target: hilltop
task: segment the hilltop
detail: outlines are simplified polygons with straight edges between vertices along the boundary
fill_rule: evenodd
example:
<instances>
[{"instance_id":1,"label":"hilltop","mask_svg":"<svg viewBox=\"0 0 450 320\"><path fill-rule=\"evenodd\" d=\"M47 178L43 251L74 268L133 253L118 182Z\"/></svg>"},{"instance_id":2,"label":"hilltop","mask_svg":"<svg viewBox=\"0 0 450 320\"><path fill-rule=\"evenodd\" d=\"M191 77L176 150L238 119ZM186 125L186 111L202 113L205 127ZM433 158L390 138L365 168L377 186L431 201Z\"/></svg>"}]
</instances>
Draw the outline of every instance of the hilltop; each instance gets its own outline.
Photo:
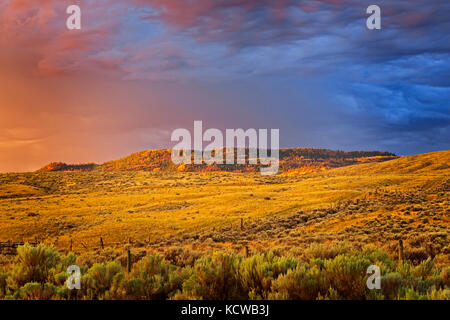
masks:
<instances>
[{"instance_id":1,"label":"hilltop","mask_svg":"<svg viewBox=\"0 0 450 320\"><path fill-rule=\"evenodd\" d=\"M171 149L162 149L160 150L150 150L138 152L117 160L108 161L100 165L92 164L69 165L64 163L51 163L37 171L43 172L52 171L91 171L95 170L104 171L156 171L173 172L177 171L198 172L225 171L232 172L256 172L260 170L260 165L237 165L208 165L204 164L198 165L186 165L176 166L171 160ZM280 172L296 174L306 174L344 166L365 163L379 162L398 158L395 154L387 152L377 151L356 151L350 152L329 150L325 149L299 148L280 149ZM245 154L248 156L248 149Z\"/></svg>"},{"instance_id":2,"label":"hilltop","mask_svg":"<svg viewBox=\"0 0 450 320\"><path fill-rule=\"evenodd\" d=\"M345 174L349 175L364 174L366 175L373 174L393 173L398 174L450 174L450 150L443 150L445 151L440 151L416 155L403 157L386 162L374 164L364 164L357 166L352 166L333 170L334 173L339 174Z\"/></svg>"},{"instance_id":3,"label":"hilltop","mask_svg":"<svg viewBox=\"0 0 450 320\"><path fill-rule=\"evenodd\" d=\"M48 164L42 168L37 171L39 172L60 171L90 171L95 170L98 166L98 165L94 163L82 164L68 164L61 162L53 162Z\"/></svg>"}]
</instances>

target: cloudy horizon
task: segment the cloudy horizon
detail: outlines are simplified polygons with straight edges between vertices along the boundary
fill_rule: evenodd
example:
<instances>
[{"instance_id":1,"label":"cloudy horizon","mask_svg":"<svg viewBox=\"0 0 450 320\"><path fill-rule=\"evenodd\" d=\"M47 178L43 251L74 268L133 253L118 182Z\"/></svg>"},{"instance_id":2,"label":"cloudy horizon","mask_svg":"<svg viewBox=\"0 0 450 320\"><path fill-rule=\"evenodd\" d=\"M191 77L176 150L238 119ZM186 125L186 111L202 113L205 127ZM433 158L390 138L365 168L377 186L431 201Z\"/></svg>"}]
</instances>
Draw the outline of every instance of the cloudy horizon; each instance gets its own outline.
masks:
<instances>
[{"instance_id":1,"label":"cloudy horizon","mask_svg":"<svg viewBox=\"0 0 450 320\"><path fill-rule=\"evenodd\" d=\"M137 151L171 147L170 134L176 128L192 129L194 120L202 120L205 128L280 128L280 147L312 147L345 150L380 150L405 155L450 149L450 3L445 0L394 1L322 0L301 1L287 0L124 0L4 0L0 5L0 171L33 171L55 160L69 163L102 162L119 158ZM82 30L66 29L66 8L72 4L80 5L82 12ZM382 14L382 30L368 30L366 8L372 4L380 5Z\"/></svg>"}]
</instances>

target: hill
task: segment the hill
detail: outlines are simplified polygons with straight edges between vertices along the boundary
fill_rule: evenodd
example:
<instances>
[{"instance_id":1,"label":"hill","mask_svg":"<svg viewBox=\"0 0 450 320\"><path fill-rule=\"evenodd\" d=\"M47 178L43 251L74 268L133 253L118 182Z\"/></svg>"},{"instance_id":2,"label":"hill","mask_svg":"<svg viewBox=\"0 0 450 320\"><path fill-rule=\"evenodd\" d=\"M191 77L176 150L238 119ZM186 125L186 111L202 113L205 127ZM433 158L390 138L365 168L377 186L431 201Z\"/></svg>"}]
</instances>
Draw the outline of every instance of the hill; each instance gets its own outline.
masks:
<instances>
[{"instance_id":1,"label":"hill","mask_svg":"<svg viewBox=\"0 0 450 320\"><path fill-rule=\"evenodd\" d=\"M449 150L401 158L379 163L360 164L303 175L262 176L257 174L218 172L152 172L140 170L116 170L104 171L97 169L87 172L44 172L13 174L0 174L0 206L4 214L0 220L0 239L20 239L31 234L37 234L49 239L58 239L58 246L67 247L69 236L78 237L87 245L97 244L99 235L114 243L126 241L128 237L157 244L173 242L182 244L187 233L189 239L212 238L225 245L247 242L264 243L269 247L272 240L277 239L277 243L294 245L323 239L352 239L356 241L377 241L383 243L399 236L405 237L448 230L449 220L448 215L449 187ZM240 218L251 221L247 228L255 228L255 232L243 233L228 226L238 226ZM376 226L385 229L384 233L370 231ZM135 156L128 159L135 164Z\"/></svg>"},{"instance_id":2,"label":"hill","mask_svg":"<svg viewBox=\"0 0 450 320\"><path fill-rule=\"evenodd\" d=\"M365 164L332 170L335 174L346 174L350 175L361 174L382 174L386 173L399 174L450 174L450 150L443 150L445 151L440 151L404 157L381 163L373 164Z\"/></svg>"},{"instance_id":3,"label":"hill","mask_svg":"<svg viewBox=\"0 0 450 320\"><path fill-rule=\"evenodd\" d=\"M48 164L42 168L37 171L40 172L61 171L90 171L95 170L98 166L98 165L94 163L82 164L68 164L61 162L53 162Z\"/></svg>"},{"instance_id":4,"label":"hill","mask_svg":"<svg viewBox=\"0 0 450 320\"><path fill-rule=\"evenodd\" d=\"M198 172L224 171L233 172L256 172L260 170L260 164L252 165L247 164L243 165L208 165L204 164L198 165L186 165L176 166L171 160L171 149L164 149L160 150L150 150L134 153L121 159L106 162L101 165L90 164L84 165L68 165L64 163L51 163L38 171L89 171L93 170L108 171L158 171L173 172L177 171ZM298 148L280 149L280 172L296 174L306 174L328 169L362 163L380 162L397 158L396 155L388 152L374 151L355 151L351 152L339 151L335 151L324 149ZM246 156L248 159L248 151L246 148Z\"/></svg>"}]
</instances>

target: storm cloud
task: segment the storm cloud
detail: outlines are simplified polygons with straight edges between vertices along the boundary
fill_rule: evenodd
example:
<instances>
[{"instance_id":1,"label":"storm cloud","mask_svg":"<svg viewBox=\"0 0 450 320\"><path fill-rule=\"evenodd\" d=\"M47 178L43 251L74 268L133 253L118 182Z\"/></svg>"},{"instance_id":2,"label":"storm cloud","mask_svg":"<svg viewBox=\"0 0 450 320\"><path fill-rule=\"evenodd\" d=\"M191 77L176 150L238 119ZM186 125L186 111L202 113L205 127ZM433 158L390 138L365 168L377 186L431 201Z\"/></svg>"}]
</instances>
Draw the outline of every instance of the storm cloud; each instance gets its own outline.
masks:
<instances>
[{"instance_id":1,"label":"storm cloud","mask_svg":"<svg viewBox=\"0 0 450 320\"><path fill-rule=\"evenodd\" d=\"M359 149L380 149L402 154L413 154L450 148L450 4L447 0L389 1L331 0L315 1L273 0L89 0L79 1L83 13L82 30L70 31L65 28L65 8L75 2L66 0L5 0L0 5L0 113L1 117L0 148L5 156L0 157L0 170L31 170L50 161L103 161L140 149L170 147L169 132L175 128L192 126L193 119L203 120L206 126L222 128L251 127L279 128L282 147L308 146L350 150ZM382 18L382 30L368 30L366 8L372 4L380 5ZM76 148L64 147L75 142Z\"/></svg>"}]
</instances>

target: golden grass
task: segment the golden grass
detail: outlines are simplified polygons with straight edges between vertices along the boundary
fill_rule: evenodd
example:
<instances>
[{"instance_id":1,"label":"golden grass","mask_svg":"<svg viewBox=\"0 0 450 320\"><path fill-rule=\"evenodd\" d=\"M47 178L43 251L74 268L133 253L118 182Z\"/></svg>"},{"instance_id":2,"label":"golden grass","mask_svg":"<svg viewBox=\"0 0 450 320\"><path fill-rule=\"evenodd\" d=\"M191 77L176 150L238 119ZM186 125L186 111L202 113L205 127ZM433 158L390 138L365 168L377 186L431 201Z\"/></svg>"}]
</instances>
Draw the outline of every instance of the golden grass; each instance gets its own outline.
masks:
<instances>
[{"instance_id":1,"label":"golden grass","mask_svg":"<svg viewBox=\"0 0 450 320\"><path fill-rule=\"evenodd\" d=\"M257 173L137 172L47 172L0 175L0 241L11 240L15 241L30 240L36 237L55 244L56 248L68 248L72 236L75 248L98 247L99 237L103 237L105 244L127 242L129 238L140 241L157 241L171 237L181 237L186 233L194 233L230 225L238 226L242 217L246 221L288 215L298 211L333 206L340 202L364 197L375 201L374 191L381 190L403 193L425 191L428 201L442 200L448 210L448 190L432 191L447 182L450 175L450 151L443 151L377 163L363 164L334 169L310 175L283 175L264 177ZM326 220L302 229L306 233L326 232L337 233L349 226L364 225L365 221L386 214L401 215L402 204L390 209L383 208L369 213L362 212L343 218ZM450 223L448 216L439 222L447 227Z\"/></svg>"}]
</instances>

